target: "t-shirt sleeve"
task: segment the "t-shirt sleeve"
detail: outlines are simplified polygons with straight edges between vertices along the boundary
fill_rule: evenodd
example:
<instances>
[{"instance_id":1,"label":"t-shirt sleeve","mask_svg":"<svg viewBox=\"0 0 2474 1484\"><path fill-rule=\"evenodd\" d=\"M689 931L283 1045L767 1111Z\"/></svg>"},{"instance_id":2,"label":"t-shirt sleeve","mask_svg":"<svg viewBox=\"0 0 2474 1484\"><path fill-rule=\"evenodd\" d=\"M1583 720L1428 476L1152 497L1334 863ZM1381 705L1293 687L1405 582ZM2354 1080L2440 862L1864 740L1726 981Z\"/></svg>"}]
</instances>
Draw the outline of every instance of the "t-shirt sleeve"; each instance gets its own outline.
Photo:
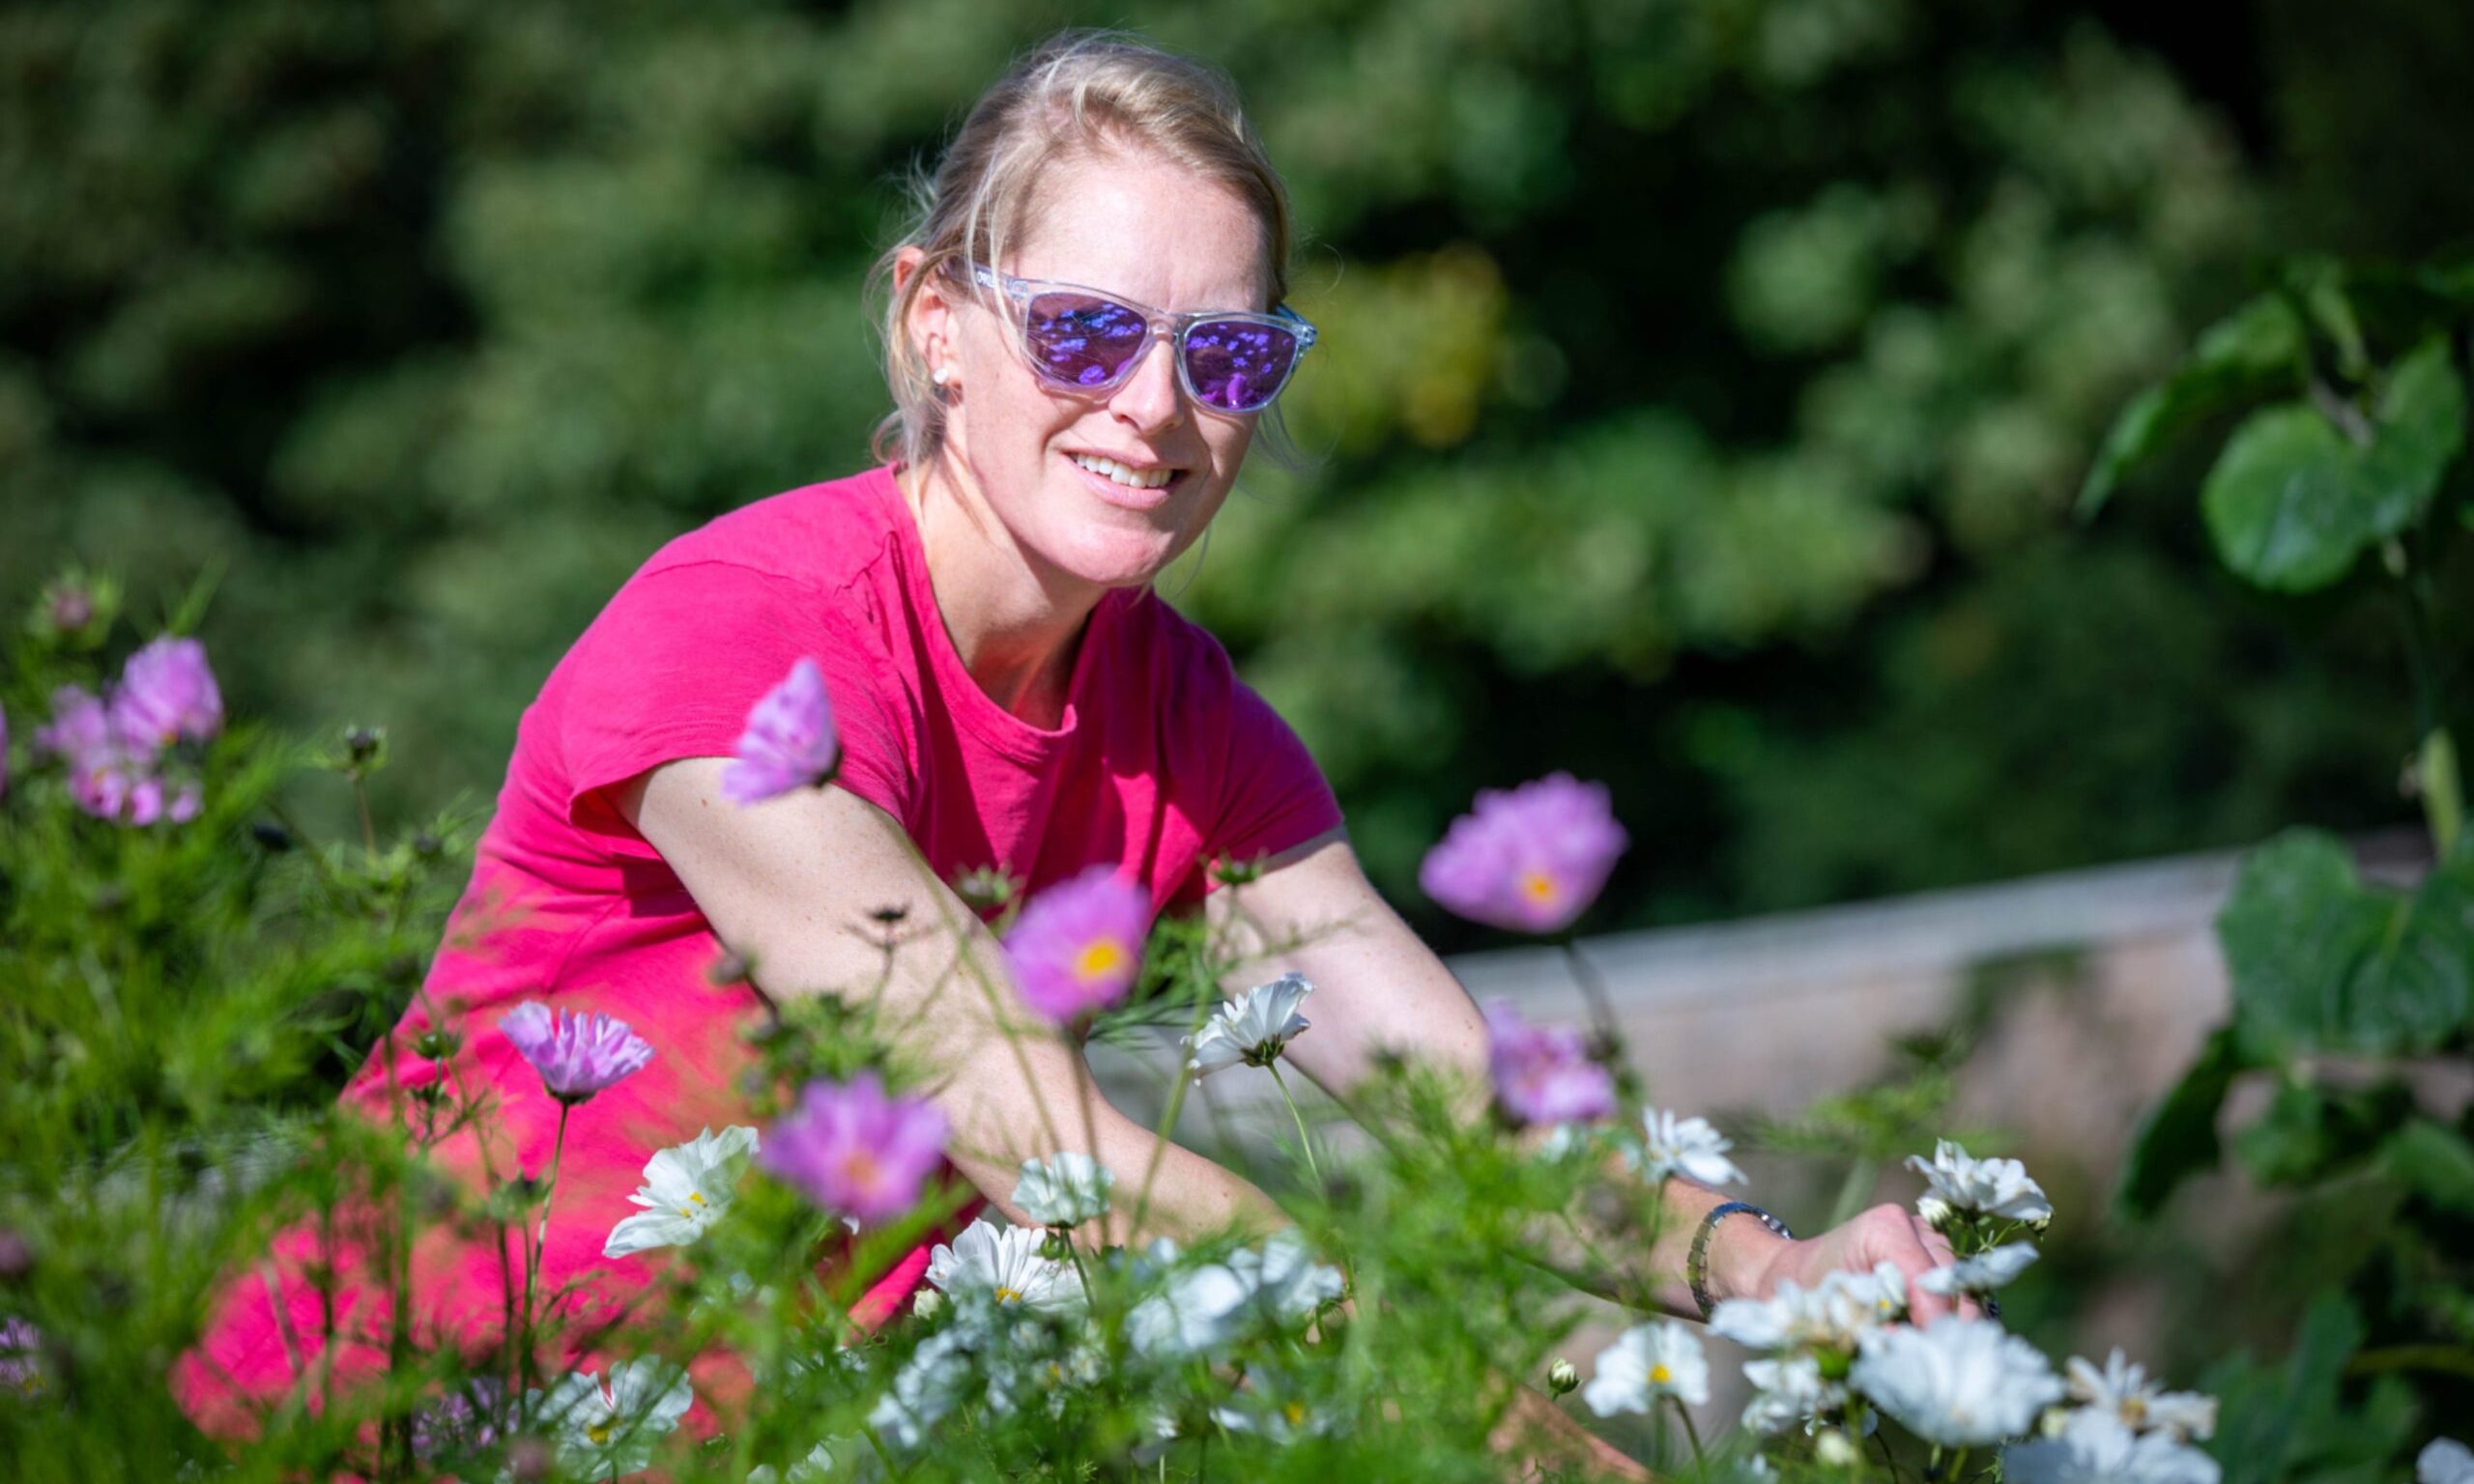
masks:
<instances>
[{"instance_id":1,"label":"t-shirt sleeve","mask_svg":"<svg viewBox=\"0 0 2474 1484\"><path fill-rule=\"evenodd\" d=\"M842 754L835 783L900 818L905 816L909 776L894 721L901 708L880 691L892 667L875 662L861 627L801 584L731 563L706 561L640 574L621 588L562 661L555 684L554 730L564 766L567 817L576 824L589 795L679 757L732 756L753 707L803 656L816 660L825 679Z\"/></svg>"},{"instance_id":2,"label":"t-shirt sleeve","mask_svg":"<svg viewBox=\"0 0 2474 1484\"><path fill-rule=\"evenodd\" d=\"M1279 853L1340 827L1343 818L1335 794L1301 739L1283 719L1248 685L1232 678L1226 733L1228 749L1217 824L1205 845L1205 860L1225 856L1241 861ZM1218 883L1206 872L1207 891Z\"/></svg>"}]
</instances>

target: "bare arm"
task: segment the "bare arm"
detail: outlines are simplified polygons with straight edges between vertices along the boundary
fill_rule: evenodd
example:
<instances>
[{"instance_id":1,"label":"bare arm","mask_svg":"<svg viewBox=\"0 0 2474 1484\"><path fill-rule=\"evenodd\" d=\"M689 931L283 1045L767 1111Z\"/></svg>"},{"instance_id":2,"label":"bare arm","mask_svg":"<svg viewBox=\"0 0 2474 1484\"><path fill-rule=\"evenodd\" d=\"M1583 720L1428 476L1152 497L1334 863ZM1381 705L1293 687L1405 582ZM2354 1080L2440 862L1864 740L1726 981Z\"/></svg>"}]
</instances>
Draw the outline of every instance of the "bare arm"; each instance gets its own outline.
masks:
<instances>
[{"instance_id":1,"label":"bare arm","mask_svg":"<svg viewBox=\"0 0 2474 1484\"><path fill-rule=\"evenodd\" d=\"M1284 1054L1321 1086L1344 1096L1386 1049L1469 1071L1473 1089L1485 1086L1487 1042L1483 1021L1462 985L1368 883L1342 833L1337 831L1278 858L1258 880L1233 891L1223 887L1206 900L1213 925L1256 951L1230 980L1237 990L1287 970L1297 970L1319 987L1309 1008L1313 1030L1291 1043ZM1785 1277L1809 1286L1829 1270L1891 1261L1910 1276L1951 1260L1947 1241L1897 1206L1880 1206L1811 1241L1783 1241L1747 1217L1723 1218L1712 1233L1709 1252L1710 1285L1715 1298L1767 1295ZM1658 1234L1634 1270L1662 1308L1691 1318L1699 1313L1683 1275L1686 1251L1703 1215L1730 1196L1680 1179L1664 1184ZM1916 1292L1915 1318L1925 1324L1948 1309L1948 1301ZM1472 1101L1470 1117L1484 1116L1483 1104ZM1603 1232L1591 1240L1614 1246ZM1631 1178L1618 1167L1609 1178Z\"/></svg>"},{"instance_id":2,"label":"bare arm","mask_svg":"<svg viewBox=\"0 0 2474 1484\"><path fill-rule=\"evenodd\" d=\"M757 986L777 999L824 991L874 992L880 1024L903 1055L928 1071L927 1091L952 1123L949 1158L1010 1219L1027 1221L1011 1201L1021 1160L1073 1149L1089 1154L1116 1175L1121 1199L1100 1240L1121 1241L1156 1234L1189 1238L1235 1224L1268 1229L1283 1220L1268 1197L1230 1170L1174 1146L1162 1153L1141 1234L1129 1230L1131 1210L1160 1140L1091 1094L1076 1051L1021 1008L1004 970L1001 949L972 912L925 866L896 820L839 787L805 789L749 808L728 802L718 789L724 759L703 758L669 762L613 790L613 802L674 870L725 943L753 961ZM886 977L883 949L862 929L872 910L898 904L909 931Z\"/></svg>"}]
</instances>

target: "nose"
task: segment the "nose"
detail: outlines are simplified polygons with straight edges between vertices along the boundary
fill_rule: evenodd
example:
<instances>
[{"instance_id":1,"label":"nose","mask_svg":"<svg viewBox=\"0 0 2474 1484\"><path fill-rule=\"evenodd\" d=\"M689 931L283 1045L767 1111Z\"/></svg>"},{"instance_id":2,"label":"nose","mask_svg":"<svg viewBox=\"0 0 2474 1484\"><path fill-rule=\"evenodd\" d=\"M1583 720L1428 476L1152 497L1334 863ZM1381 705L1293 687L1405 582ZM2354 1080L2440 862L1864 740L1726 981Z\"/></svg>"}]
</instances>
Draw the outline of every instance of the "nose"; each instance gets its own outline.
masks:
<instances>
[{"instance_id":1,"label":"nose","mask_svg":"<svg viewBox=\"0 0 2474 1484\"><path fill-rule=\"evenodd\" d=\"M1132 375L1113 394L1108 402L1112 415L1137 433L1147 435L1172 427L1184 416L1184 398L1175 364L1175 345L1172 331L1164 327L1153 331Z\"/></svg>"}]
</instances>

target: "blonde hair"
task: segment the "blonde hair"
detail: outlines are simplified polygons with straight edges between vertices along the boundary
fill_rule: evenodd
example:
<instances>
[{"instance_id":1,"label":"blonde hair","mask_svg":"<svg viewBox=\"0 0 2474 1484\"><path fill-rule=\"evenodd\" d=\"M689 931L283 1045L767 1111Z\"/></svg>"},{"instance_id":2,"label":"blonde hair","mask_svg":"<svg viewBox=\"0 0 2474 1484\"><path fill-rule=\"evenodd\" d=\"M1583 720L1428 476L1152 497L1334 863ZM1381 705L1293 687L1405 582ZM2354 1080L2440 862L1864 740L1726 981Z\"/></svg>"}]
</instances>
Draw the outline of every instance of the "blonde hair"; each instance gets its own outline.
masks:
<instances>
[{"instance_id":1,"label":"blonde hair","mask_svg":"<svg viewBox=\"0 0 2474 1484\"><path fill-rule=\"evenodd\" d=\"M911 183L915 224L877 261L871 282L888 291L883 323L886 378L895 409L878 426L872 445L876 458L916 466L935 457L942 447L944 409L906 325L922 289L960 261L1003 266L1010 245L1039 224L1037 186L1047 165L1071 155L1113 148L1147 152L1233 191L1262 226L1266 304L1279 305L1287 294L1291 225L1285 189L1242 108L1233 81L1219 70L1114 32L1068 31L1051 38L1023 57L981 97L944 153L933 176L917 175ZM897 256L914 246L925 254L915 271L895 288Z\"/></svg>"}]
</instances>

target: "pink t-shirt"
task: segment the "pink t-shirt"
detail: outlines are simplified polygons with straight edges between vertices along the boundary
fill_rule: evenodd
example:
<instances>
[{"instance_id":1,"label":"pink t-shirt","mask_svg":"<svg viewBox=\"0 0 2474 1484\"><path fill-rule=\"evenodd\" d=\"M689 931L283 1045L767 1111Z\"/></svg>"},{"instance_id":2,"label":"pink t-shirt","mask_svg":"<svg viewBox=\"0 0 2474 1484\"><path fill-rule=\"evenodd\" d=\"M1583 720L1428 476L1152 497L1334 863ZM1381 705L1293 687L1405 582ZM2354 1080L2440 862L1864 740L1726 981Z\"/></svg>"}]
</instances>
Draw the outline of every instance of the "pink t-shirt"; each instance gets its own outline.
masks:
<instances>
[{"instance_id":1,"label":"pink t-shirt","mask_svg":"<svg viewBox=\"0 0 2474 1484\"><path fill-rule=\"evenodd\" d=\"M738 1037L758 1002L745 985L715 987L707 978L722 946L672 870L609 803L604 790L670 759L731 755L753 704L806 655L825 672L844 753L837 783L897 819L941 877L1000 865L1037 890L1097 863L1110 864L1146 888L1159 911L1200 901L1212 858L1277 853L1338 827L1336 800L1296 735L1234 672L1218 642L1146 589L1110 591L1089 618L1061 724L1043 729L1001 709L974 684L942 625L914 522L888 469L754 502L668 544L626 583L562 659L522 719L507 778L424 992L344 1091L346 1101L384 1119L417 1088L454 1074L497 1102L488 1135L453 1134L435 1150L439 1161L475 1183L546 1167L559 1108L496 1025L521 1000L620 1016L657 1048L650 1066L572 1112L539 1284L545 1293L575 1282L585 1316L617 1303L654 1273L666 1251L608 1260L601 1251L653 1151L751 1118L738 1085L752 1060ZM242 1430L244 1398L282 1391L318 1349L322 1300L301 1274L320 1244L305 1226L275 1242L289 1338L261 1274L236 1277L174 1379L185 1402L213 1431ZM504 1288L523 1274L492 1242L433 1230L415 1252L417 1337L484 1350L501 1330ZM383 1364L388 1300L383 1289L348 1278L341 1296L337 1377L368 1373ZM925 1270L924 1247L879 1280L861 1307L872 1323L894 1311ZM411 1051L429 1022L424 999L462 1039L449 1067ZM348 1229L333 1238L333 1259L350 1273L364 1250Z\"/></svg>"}]
</instances>

